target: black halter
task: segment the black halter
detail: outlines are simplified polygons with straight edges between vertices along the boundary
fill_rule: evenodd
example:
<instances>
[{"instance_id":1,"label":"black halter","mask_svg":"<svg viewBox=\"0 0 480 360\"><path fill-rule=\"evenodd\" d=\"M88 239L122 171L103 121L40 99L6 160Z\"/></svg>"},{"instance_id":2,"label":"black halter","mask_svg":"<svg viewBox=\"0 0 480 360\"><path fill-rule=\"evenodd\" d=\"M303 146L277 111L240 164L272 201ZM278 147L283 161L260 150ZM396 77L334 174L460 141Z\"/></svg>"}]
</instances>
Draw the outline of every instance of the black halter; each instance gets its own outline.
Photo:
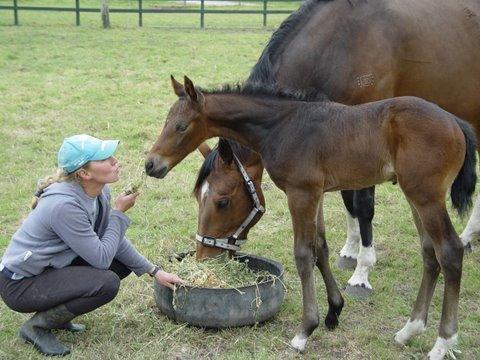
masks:
<instances>
[{"instance_id":1,"label":"black halter","mask_svg":"<svg viewBox=\"0 0 480 360\"><path fill-rule=\"evenodd\" d=\"M243 245L246 241L246 239L239 239L240 235L243 231L253 220L258 213L264 213L265 209L261 204L259 199L253 182L248 175L238 158L234 154L234 160L244 180L244 182L253 200L253 208L249 214L236 231L232 235L227 238L218 238L196 234L196 240L206 246L212 247L216 247L228 250L236 251L240 251L240 245Z\"/></svg>"}]
</instances>

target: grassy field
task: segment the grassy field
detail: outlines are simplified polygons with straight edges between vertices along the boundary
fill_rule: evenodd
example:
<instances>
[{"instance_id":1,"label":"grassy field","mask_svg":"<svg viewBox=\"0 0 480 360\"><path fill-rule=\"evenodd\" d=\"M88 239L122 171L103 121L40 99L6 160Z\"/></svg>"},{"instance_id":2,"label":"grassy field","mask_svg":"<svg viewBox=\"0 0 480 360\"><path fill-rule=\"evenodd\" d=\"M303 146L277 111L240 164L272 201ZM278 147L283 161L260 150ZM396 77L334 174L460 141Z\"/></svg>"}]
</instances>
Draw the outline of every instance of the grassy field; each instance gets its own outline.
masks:
<instances>
[{"instance_id":1,"label":"grassy field","mask_svg":"<svg viewBox=\"0 0 480 360\"><path fill-rule=\"evenodd\" d=\"M271 30L195 29L136 27L135 16L112 16L114 27L107 31L100 30L98 18L88 23L86 15L82 27L75 27L73 15L26 13L21 16L22 27L10 27L12 14L0 11L0 74L0 186L2 190L0 205L0 255L25 214L37 179L55 171L57 149L65 136L85 132L99 137L122 139L117 155L123 166L122 181L112 187L116 194L138 173L145 153L159 132L169 107L175 99L169 84L169 75L188 75L198 84L204 87L245 79L271 34ZM293 258L291 225L285 197L267 177L264 184L268 211L252 232L244 251L273 258L285 265L286 298L280 313L271 321L260 326L216 331L208 331L170 322L155 309L151 278L130 276L123 283L118 297L111 303L77 320L87 325L87 332L74 335L59 332L60 339L73 348L71 359L188 359L207 358L230 359L423 359L436 339L444 284L440 278L431 309L429 329L405 348L394 345L393 335L407 320L419 285L422 266L418 242L408 207L398 187L391 185L378 186L374 230L378 261L370 279L376 291L370 299L361 301L345 296L346 303L338 329L329 333L322 325L312 336L305 355L298 355L287 346L301 317L301 292ZM128 213L133 221L127 235L148 258L162 263L171 252L193 249L196 226L197 205L190 193L203 158L194 152L164 180L149 179L136 206ZM460 359L480 359L480 250L465 257L459 316ZM42 359L33 349L16 339L17 328L29 315L12 312L0 301L0 359ZM326 223L332 263L343 244L346 235L343 209L339 194L328 194L326 198ZM250 17L222 17L219 28L248 23L253 21ZM318 275L317 288L320 315L327 313L325 289ZM342 288L352 273L333 268L338 281ZM177 27L191 26L187 18L175 19ZM455 227L460 231L465 224L454 215ZM151 16L149 21L158 21L169 17ZM262 20L259 16L254 22L260 27ZM270 24L278 25L281 17Z\"/></svg>"}]
</instances>

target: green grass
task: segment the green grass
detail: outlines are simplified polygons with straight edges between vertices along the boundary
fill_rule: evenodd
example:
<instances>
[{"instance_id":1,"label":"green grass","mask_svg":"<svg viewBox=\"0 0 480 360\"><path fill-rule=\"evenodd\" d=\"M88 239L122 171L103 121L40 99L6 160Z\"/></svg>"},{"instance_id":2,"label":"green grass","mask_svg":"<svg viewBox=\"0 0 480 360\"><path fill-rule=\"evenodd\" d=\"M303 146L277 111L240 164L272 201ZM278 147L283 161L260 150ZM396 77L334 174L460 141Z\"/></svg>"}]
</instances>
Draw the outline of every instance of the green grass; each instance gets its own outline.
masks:
<instances>
[{"instance_id":1,"label":"green grass","mask_svg":"<svg viewBox=\"0 0 480 360\"><path fill-rule=\"evenodd\" d=\"M121 23L112 16L114 27L107 31L100 30L98 18L80 27L73 26L73 14L52 14L24 13L21 27L0 26L0 184L2 191L0 206L0 255L5 248L23 216L28 215L27 207L37 179L55 170L56 152L63 138L72 134L85 132L99 137L122 139L117 155L123 166L122 181L112 187L117 194L135 175L144 158L144 151L149 148L160 130L169 107L175 99L169 84L169 75L189 75L197 84L206 87L245 79L272 32L263 30L207 30L136 27L136 18L125 15ZM442 285L441 279L431 307L429 329L405 348L395 346L392 335L407 321L420 281L421 265L418 241L407 204L397 186L389 185L378 186L374 230L378 261L370 277L376 293L368 300L360 301L347 297L339 328L331 332L320 326L310 338L305 356L296 354L288 345L301 318L301 298L300 285L293 260L291 224L285 197L267 177L264 186L268 212L250 234L250 240L244 248L245 252L266 256L285 264L287 293L280 313L271 321L261 326L217 331L207 331L170 322L155 309L152 284L148 277L136 278L133 274L123 282L119 295L113 302L77 320L87 325L87 332L75 335L60 333L59 338L74 349L70 359L188 359L207 358L230 359L415 359L424 358L436 339L441 307ZM197 206L191 192L202 157L195 152L174 169L165 180L149 179L137 205L128 213L132 220L128 235L140 251L151 259L162 262L173 252L193 249L196 226ZM479 300L480 278L480 250L465 257L459 314L461 359L480 359L480 309ZM16 339L15 332L28 315L13 312L0 303L0 359L42 359L32 348ZM339 194L327 194L326 199L326 223L332 263L344 242L346 224ZM321 277L317 275L317 294L320 315L326 314L326 296ZM352 272L338 270L332 265L335 276L343 288ZM250 17L225 17L224 26L239 21L250 22ZM0 12L0 25L11 24L11 13ZM175 17L176 25L190 26L185 18ZM460 231L465 224L454 216L455 226ZM162 17L150 16L152 22Z\"/></svg>"}]
</instances>

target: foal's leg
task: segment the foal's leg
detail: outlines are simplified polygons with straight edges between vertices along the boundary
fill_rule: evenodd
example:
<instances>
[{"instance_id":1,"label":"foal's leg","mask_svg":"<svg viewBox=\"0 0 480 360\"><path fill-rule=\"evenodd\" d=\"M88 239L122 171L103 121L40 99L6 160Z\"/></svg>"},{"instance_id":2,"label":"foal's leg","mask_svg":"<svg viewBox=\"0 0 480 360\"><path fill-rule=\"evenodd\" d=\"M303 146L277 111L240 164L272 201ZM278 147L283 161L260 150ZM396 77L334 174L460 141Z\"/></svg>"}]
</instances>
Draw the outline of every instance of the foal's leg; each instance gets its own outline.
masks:
<instances>
[{"instance_id":1,"label":"foal's leg","mask_svg":"<svg viewBox=\"0 0 480 360\"><path fill-rule=\"evenodd\" d=\"M374 187L354 191L354 215L358 218L361 237L361 242L360 250L357 257L357 265L353 275L349 280L346 288L346 292L352 295L363 297L368 296L373 290L368 279L368 275L370 270L376 262L376 256L373 244L372 226L372 222L374 214Z\"/></svg>"},{"instance_id":2,"label":"foal's leg","mask_svg":"<svg viewBox=\"0 0 480 360\"><path fill-rule=\"evenodd\" d=\"M330 268L329 261L329 249L326 241L324 220L323 213L323 195L319 201L317 213L317 225L316 223L317 233L316 251L317 259L316 264L322 275L326 288L329 307L328 313L325 319L325 324L328 329L334 329L338 324L338 317L342 310L344 303L343 298L339 290Z\"/></svg>"},{"instance_id":3,"label":"foal's leg","mask_svg":"<svg viewBox=\"0 0 480 360\"><path fill-rule=\"evenodd\" d=\"M435 253L441 268L444 278L444 293L442 309L442 315L439 330L439 336L434 346L428 355L431 360L443 359L448 350L456 345L457 341L458 311L458 307L464 250L463 245L455 231L445 208L444 207L435 214L429 209L422 212L419 211L425 229L432 237Z\"/></svg>"},{"instance_id":4,"label":"foal's leg","mask_svg":"<svg viewBox=\"0 0 480 360\"><path fill-rule=\"evenodd\" d=\"M316 249L316 216L319 199L319 195L306 191L292 189L287 192L288 203L292 219L294 234L294 253L297 270L301 280L303 301L303 319L295 337L291 340L291 346L299 351L304 351L308 336L318 327L319 321L318 312L315 294L315 283L313 269L316 262L315 247Z\"/></svg>"},{"instance_id":5,"label":"foal's leg","mask_svg":"<svg viewBox=\"0 0 480 360\"><path fill-rule=\"evenodd\" d=\"M422 251L423 263L423 275L416 301L411 314L410 318L406 324L395 336L395 341L403 345L405 345L411 337L418 335L425 331L428 315L428 311L434 291L437 280L440 270L440 266L435 256L432 240L424 230L420 219L418 213L414 207L410 204L415 224L420 237L420 243Z\"/></svg>"},{"instance_id":6,"label":"foal's leg","mask_svg":"<svg viewBox=\"0 0 480 360\"><path fill-rule=\"evenodd\" d=\"M351 270L355 269L357 262L357 257L361 240L359 222L354 216L354 190L347 190L345 191L341 191L342 198L346 209L347 229L347 238L345 244L341 250L336 264L340 269Z\"/></svg>"},{"instance_id":7,"label":"foal's leg","mask_svg":"<svg viewBox=\"0 0 480 360\"><path fill-rule=\"evenodd\" d=\"M428 355L430 359L435 360L443 359L448 350L456 345L457 339L458 307L460 284L462 271L463 251L464 253L463 245L459 238L456 234L445 207L445 203L433 203L417 202L413 201L423 225L423 229L428 235L432 242L434 251L444 277L445 286L442 310L442 315L439 330L439 336L434 346ZM425 193L421 196L425 201Z\"/></svg>"}]
</instances>

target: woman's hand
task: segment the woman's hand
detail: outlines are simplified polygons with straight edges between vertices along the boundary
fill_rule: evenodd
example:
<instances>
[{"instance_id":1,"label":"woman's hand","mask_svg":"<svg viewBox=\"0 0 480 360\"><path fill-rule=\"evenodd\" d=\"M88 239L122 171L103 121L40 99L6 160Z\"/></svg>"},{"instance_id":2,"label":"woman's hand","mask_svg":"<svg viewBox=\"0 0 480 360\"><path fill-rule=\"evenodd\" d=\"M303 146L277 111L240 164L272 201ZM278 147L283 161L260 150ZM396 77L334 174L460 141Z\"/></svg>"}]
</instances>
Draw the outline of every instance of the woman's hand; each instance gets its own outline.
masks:
<instances>
[{"instance_id":1,"label":"woman's hand","mask_svg":"<svg viewBox=\"0 0 480 360\"><path fill-rule=\"evenodd\" d=\"M174 288L174 284L182 284L183 280L175 274L166 272L162 270L160 270L155 274L155 278L156 282L169 288L173 290Z\"/></svg>"},{"instance_id":2,"label":"woman's hand","mask_svg":"<svg viewBox=\"0 0 480 360\"><path fill-rule=\"evenodd\" d=\"M138 198L139 192L134 192L136 193L128 194L130 195L123 194L118 197L115 201L115 204L114 209L119 210L117 211L125 212L134 206L137 196Z\"/></svg>"}]
</instances>

